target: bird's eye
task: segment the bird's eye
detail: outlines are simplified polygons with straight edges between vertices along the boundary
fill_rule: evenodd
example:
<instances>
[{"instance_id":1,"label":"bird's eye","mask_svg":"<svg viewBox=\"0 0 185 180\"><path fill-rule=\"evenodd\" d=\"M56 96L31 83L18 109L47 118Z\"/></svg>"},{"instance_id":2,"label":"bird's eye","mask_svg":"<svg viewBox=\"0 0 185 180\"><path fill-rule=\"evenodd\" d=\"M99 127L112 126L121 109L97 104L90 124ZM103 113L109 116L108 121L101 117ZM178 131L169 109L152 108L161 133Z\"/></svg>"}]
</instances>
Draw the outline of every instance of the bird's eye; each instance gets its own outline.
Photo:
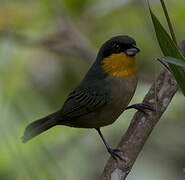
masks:
<instances>
[{"instance_id":1,"label":"bird's eye","mask_svg":"<svg viewBox=\"0 0 185 180\"><path fill-rule=\"evenodd\" d=\"M120 45L118 44L114 44L113 47L116 52L119 52L121 49Z\"/></svg>"},{"instance_id":2,"label":"bird's eye","mask_svg":"<svg viewBox=\"0 0 185 180\"><path fill-rule=\"evenodd\" d=\"M120 45L118 44L114 44L114 48L116 49L120 49Z\"/></svg>"}]
</instances>

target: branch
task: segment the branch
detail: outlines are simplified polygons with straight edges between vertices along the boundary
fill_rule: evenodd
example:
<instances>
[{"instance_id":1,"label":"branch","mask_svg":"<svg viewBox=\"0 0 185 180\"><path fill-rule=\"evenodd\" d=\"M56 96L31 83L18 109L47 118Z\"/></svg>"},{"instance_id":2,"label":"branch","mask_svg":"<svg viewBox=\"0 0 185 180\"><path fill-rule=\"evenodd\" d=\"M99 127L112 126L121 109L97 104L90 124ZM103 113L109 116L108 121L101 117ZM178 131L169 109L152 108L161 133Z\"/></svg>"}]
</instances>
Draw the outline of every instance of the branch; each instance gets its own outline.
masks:
<instances>
[{"instance_id":1,"label":"branch","mask_svg":"<svg viewBox=\"0 0 185 180\"><path fill-rule=\"evenodd\" d=\"M122 138L118 146L119 149L123 152L120 154L125 161L121 161L115 162L115 160L111 158L108 161L101 176L101 180L125 180L135 162L145 143L157 123L160 119L160 118L167 108L178 88L177 84L172 74L168 70L164 70L157 78L146 95L143 102L155 107L155 112L150 112L146 115L140 112L136 112L125 135ZM180 45L182 53L185 54L185 39Z\"/></svg>"}]
</instances>

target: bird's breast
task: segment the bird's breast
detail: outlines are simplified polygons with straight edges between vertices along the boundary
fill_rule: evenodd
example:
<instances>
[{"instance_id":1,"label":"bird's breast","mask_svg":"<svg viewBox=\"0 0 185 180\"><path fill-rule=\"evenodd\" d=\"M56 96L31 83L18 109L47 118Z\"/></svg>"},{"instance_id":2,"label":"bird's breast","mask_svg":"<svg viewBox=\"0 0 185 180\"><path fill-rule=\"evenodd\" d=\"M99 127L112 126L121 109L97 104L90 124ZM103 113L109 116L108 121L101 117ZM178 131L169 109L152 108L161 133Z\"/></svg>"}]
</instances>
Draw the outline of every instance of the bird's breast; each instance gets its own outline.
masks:
<instances>
[{"instance_id":1,"label":"bird's breast","mask_svg":"<svg viewBox=\"0 0 185 180\"><path fill-rule=\"evenodd\" d=\"M108 87L110 88L109 91L110 93L108 102L105 108L104 109L104 113L102 113L103 116L106 115L107 117L101 117L102 120L106 119L104 120L106 121L101 123L107 125L113 123L120 115L125 109L128 105L132 98L136 89L137 83L137 76L135 75L131 75L133 76L123 77L125 78L119 77L108 77L107 82L108 80L109 84Z\"/></svg>"},{"instance_id":2,"label":"bird's breast","mask_svg":"<svg viewBox=\"0 0 185 180\"><path fill-rule=\"evenodd\" d=\"M107 80L109 83L108 87L110 88L110 101L113 102L117 102L122 101L124 102L128 100L126 99L130 99L130 95L132 97L135 91L137 84L137 75L131 75L133 76L123 77L112 77L110 75L107 79Z\"/></svg>"}]
</instances>

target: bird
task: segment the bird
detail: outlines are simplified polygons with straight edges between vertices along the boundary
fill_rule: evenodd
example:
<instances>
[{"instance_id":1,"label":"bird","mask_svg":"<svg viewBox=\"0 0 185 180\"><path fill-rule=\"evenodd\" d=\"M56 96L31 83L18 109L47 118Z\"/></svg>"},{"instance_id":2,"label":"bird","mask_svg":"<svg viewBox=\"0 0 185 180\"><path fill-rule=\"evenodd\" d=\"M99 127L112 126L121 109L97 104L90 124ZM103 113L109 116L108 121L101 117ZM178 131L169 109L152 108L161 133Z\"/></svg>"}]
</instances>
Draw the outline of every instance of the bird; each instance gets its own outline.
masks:
<instances>
[{"instance_id":1,"label":"bird","mask_svg":"<svg viewBox=\"0 0 185 180\"><path fill-rule=\"evenodd\" d=\"M22 139L24 143L47 130L57 125L61 125L78 128L92 128L96 130L100 136L108 152L113 158L123 160L119 153L120 150L111 148L105 139L100 129L105 126L110 125L115 122L118 118L125 110L133 108L146 114L145 110L153 110L148 104L140 103L128 106L136 90L138 79L138 70L135 56L141 50L137 47L136 42L133 38L126 35L119 35L110 38L100 47L95 60L78 86L73 90L69 94L64 102L62 107L57 111L45 117L30 123L25 129Z\"/></svg>"}]
</instances>

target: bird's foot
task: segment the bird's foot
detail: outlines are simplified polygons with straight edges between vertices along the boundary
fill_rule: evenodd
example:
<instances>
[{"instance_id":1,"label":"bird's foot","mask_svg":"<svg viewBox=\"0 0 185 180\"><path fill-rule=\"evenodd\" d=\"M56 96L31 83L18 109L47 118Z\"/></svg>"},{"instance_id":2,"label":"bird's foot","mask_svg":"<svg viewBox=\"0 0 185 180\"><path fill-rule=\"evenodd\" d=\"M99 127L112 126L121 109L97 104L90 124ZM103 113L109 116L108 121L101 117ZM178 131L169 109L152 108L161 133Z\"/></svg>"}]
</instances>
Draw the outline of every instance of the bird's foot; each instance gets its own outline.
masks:
<instances>
[{"instance_id":1,"label":"bird's foot","mask_svg":"<svg viewBox=\"0 0 185 180\"><path fill-rule=\"evenodd\" d=\"M114 160L115 158L116 162L119 158L119 160L123 160L123 159L118 153L122 152L120 151L122 150L109 148L107 149L110 154Z\"/></svg>"},{"instance_id":2,"label":"bird's foot","mask_svg":"<svg viewBox=\"0 0 185 180\"><path fill-rule=\"evenodd\" d=\"M133 108L145 114L147 114L146 110L153 111L155 111L153 107L148 104L144 103L140 103L138 104L134 104L130 106L127 107L126 110L129 109Z\"/></svg>"}]
</instances>

